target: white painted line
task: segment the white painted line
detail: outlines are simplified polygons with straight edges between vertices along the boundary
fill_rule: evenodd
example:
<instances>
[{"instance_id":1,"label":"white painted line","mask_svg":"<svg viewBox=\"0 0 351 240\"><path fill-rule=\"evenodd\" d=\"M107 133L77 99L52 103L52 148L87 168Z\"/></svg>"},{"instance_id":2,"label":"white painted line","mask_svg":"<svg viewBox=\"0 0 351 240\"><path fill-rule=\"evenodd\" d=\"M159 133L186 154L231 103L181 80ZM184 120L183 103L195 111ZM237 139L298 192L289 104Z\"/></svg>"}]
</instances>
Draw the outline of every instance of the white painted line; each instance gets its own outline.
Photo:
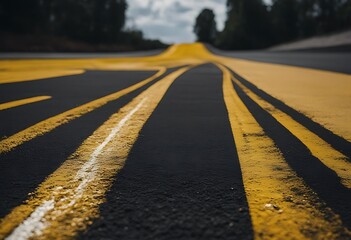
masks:
<instances>
[{"instance_id":1,"label":"white painted line","mask_svg":"<svg viewBox=\"0 0 351 240\"><path fill-rule=\"evenodd\" d=\"M64 199L65 200L70 199L71 201L64 205L60 205L60 209L66 209L72 206L76 203L77 199L81 198L87 186L91 182L95 179L95 172L99 167L96 162L98 157L106 146L119 132L126 123L142 106L145 102L147 98L145 98L131 111L112 129L110 133L105 139L94 151L91 155L89 160L85 163L77 173L75 177L75 181L82 181L79 185L74 191L72 195ZM40 236L43 232L50 224L45 217L49 211L54 210L56 203L63 199L56 199L54 198L56 191L59 191L63 188L59 186L54 191L52 195L52 199L48 201L44 201L40 206L36 208L34 212L15 229L5 240L26 240L36 236Z\"/></svg>"},{"instance_id":2,"label":"white painted line","mask_svg":"<svg viewBox=\"0 0 351 240\"><path fill-rule=\"evenodd\" d=\"M44 202L43 204L36 208L36 210L20 225L13 231L11 235L6 238L8 240L15 240L28 239L28 238L40 235L42 232L47 226L45 219L43 219L47 212L53 209L55 203L53 199Z\"/></svg>"}]
</instances>

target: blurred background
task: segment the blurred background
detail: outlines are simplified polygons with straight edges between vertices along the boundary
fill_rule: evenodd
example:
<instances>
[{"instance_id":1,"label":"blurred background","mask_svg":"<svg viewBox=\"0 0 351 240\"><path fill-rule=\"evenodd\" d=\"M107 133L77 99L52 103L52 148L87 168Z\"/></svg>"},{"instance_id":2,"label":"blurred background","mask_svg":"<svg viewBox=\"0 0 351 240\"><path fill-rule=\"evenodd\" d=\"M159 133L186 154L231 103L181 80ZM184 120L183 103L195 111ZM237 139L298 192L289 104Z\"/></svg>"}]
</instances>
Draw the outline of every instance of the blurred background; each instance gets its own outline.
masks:
<instances>
[{"instance_id":1,"label":"blurred background","mask_svg":"<svg viewBox=\"0 0 351 240\"><path fill-rule=\"evenodd\" d=\"M195 0L182 1L178 0L0 0L0 51L4 52L19 51L57 51L92 52L97 51L112 52L166 48L169 44L198 41L211 44L220 49L233 50L263 49L316 36L329 36L335 34L339 34L346 45L351 41L351 0L205 0L201 1Z\"/></svg>"}]
</instances>

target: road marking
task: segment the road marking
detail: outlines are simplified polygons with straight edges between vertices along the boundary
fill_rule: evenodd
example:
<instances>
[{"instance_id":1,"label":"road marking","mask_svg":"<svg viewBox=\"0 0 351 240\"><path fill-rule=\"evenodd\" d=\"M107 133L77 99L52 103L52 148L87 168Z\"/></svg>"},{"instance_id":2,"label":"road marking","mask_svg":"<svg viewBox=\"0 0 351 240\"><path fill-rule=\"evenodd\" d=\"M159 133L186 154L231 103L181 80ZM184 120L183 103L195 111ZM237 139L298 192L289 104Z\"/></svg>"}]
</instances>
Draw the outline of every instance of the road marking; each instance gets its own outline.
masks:
<instances>
[{"instance_id":1,"label":"road marking","mask_svg":"<svg viewBox=\"0 0 351 240\"><path fill-rule=\"evenodd\" d=\"M232 80L255 102L261 107L269 113L281 124L287 129L295 136L311 151L312 155L319 159L322 163L335 172L341 179L341 183L348 188L351 188L351 162L349 162L347 157L338 151L333 148L330 144L326 142L318 136L296 121L288 115L275 107L254 93L234 77L232 75Z\"/></svg>"},{"instance_id":2,"label":"road marking","mask_svg":"<svg viewBox=\"0 0 351 240\"><path fill-rule=\"evenodd\" d=\"M97 165L97 159L102 151L111 140L119 133L121 129L125 124L141 107L147 99L145 97L136 107L125 116L121 120L112 130L106 138L94 151L91 155L90 158L82 167L77 173L74 179L75 181L79 181L80 179L84 179L78 186L74 191L74 194L70 202L66 206L60 208L67 208L75 204L77 199L81 198L89 183L93 181L95 177L95 172L93 168ZM62 199L58 199L52 198L52 199L45 201L38 207L35 210L23 223L18 226L10 236L5 239L9 240L28 239L32 237L41 235L44 229L50 225L43 219L49 212L53 210L59 201L62 201Z\"/></svg>"},{"instance_id":3,"label":"road marking","mask_svg":"<svg viewBox=\"0 0 351 240\"><path fill-rule=\"evenodd\" d=\"M0 153L7 152L22 144L35 138L36 137L47 133L61 125L68 123L68 122L77 118L98 108L127 94L134 91L139 88L154 80L162 75L166 72L166 68L161 68L157 73L147 79L115 93L106 96L92 101L57 115L49 118L38 123L19 132L0 141Z\"/></svg>"},{"instance_id":4,"label":"road marking","mask_svg":"<svg viewBox=\"0 0 351 240\"><path fill-rule=\"evenodd\" d=\"M0 104L0 111L16 107L23 105L24 105L41 101L47 100L53 98L50 96L36 96L38 97L34 97L18 100L13 101Z\"/></svg>"},{"instance_id":5,"label":"road marking","mask_svg":"<svg viewBox=\"0 0 351 240\"><path fill-rule=\"evenodd\" d=\"M236 72L241 76L272 96L282 101L294 109L300 112L334 133L351 142L351 124L348 123L351 121L351 75L320 70L276 64L263 63L252 61L227 58L224 63L228 67Z\"/></svg>"},{"instance_id":6,"label":"road marking","mask_svg":"<svg viewBox=\"0 0 351 240\"><path fill-rule=\"evenodd\" d=\"M242 172L244 185L253 226L255 239L308 239L312 238L319 239L334 239L343 234L346 236L351 236L347 229L344 228L339 217L328 208L325 205L311 189L305 185L303 180L297 176L285 161L282 155L274 144L273 140L268 137L249 111L235 91L233 87L229 70L219 64L218 66L223 72L223 86L224 98L227 109L238 154Z\"/></svg>"},{"instance_id":7,"label":"road marking","mask_svg":"<svg viewBox=\"0 0 351 240\"><path fill-rule=\"evenodd\" d=\"M99 206L104 200L105 193L109 188L115 175L123 166L131 148L136 140L140 131L174 80L191 67L185 67L170 74L150 87L124 107L117 113L113 115L88 138L64 163L61 167L48 177L23 205L17 207L0 222L0 238L14 239L18 240L34 238L39 239L52 239L73 238L77 232L85 229L99 214Z\"/></svg>"},{"instance_id":8,"label":"road marking","mask_svg":"<svg viewBox=\"0 0 351 240\"><path fill-rule=\"evenodd\" d=\"M115 114L100 127L66 160L62 166L45 180L23 205L17 207L0 222L0 240L6 236L27 239L33 237L37 239L52 239L73 238L77 232L85 229L99 215L98 207L104 200L105 194L117 172L122 168L130 150L137 138L139 132L175 78L175 73L169 75L149 88ZM237 149L256 239L290 239L294 237L298 239L312 238L331 239L351 236L349 231L342 226L340 218L332 212L288 165L272 140L267 136L234 90L231 80L232 76L226 68L219 66L223 72L223 87L224 97ZM238 61L210 54L201 44L175 46L157 57L101 60L79 60L47 61L36 69L40 75L50 71L66 69L129 69L134 70L141 67L174 66L191 64L209 61L217 61L228 65L245 66ZM51 130L94 109L137 89L137 88L123 93L126 89L76 108L37 124L21 132L22 135L15 135L0 142L0 152L9 151L19 145ZM20 69L15 79L21 82L26 72L32 71L34 65L41 65L34 61L23 61L20 65L14 62L2 67L1 71L10 76ZM122 119L126 119L122 128L115 134L111 134ZM134 109L135 111L130 117L126 118ZM250 67L246 71L253 72Z\"/></svg>"},{"instance_id":9,"label":"road marking","mask_svg":"<svg viewBox=\"0 0 351 240\"><path fill-rule=\"evenodd\" d=\"M200 64L205 61L197 57L195 58L191 56L189 58L189 53L196 55L203 52L205 48L202 44L197 44L194 50L194 44L185 44L183 45L177 46L176 52L181 52L181 54L176 55L172 54L173 51L171 47L159 55L142 57L134 57L89 59L42 59L0 60L0 84L4 84L28 81L40 80L44 80L49 78L65 76L81 74L88 70L130 70L134 71L143 70L149 71L154 70L158 70L163 67L172 68L185 66L193 64Z\"/></svg>"},{"instance_id":10,"label":"road marking","mask_svg":"<svg viewBox=\"0 0 351 240\"><path fill-rule=\"evenodd\" d=\"M12 234L5 239L10 240L14 240L27 239L34 236L40 235L40 234L47 226L48 225L41 221L42 219L46 214L48 212L54 209L54 205L55 203L54 198L50 200L46 201L35 210L20 226L16 228Z\"/></svg>"},{"instance_id":11,"label":"road marking","mask_svg":"<svg viewBox=\"0 0 351 240\"><path fill-rule=\"evenodd\" d=\"M0 72L0 84L5 84L23 82L29 81L38 80L48 79L56 77L70 76L83 74L86 71L82 69L49 69L45 68L41 69L37 69L39 65L32 65L32 67L31 68L27 67L26 69L14 69L8 70L5 66L5 70L1 71ZM11 65L16 66L17 61L13 62L13 60ZM45 66L45 65L44 61L40 64ZM31 60L27 60L28 62ZM0 63L2 63L1 60Z\"/></svg>"}]
</instances>

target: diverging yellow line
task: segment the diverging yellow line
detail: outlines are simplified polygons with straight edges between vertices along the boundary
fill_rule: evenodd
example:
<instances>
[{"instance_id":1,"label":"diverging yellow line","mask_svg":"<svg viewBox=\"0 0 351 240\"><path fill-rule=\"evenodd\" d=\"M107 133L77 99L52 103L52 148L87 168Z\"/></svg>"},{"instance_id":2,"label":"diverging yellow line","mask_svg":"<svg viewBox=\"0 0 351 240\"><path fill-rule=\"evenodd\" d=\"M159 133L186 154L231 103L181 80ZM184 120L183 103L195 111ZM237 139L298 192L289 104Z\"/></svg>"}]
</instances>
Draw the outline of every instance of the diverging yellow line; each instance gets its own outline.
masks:
<instances>
[{"instance_id":1,"label":"diverging yellow line","mask_svg":"<svg viewBox=\"0 0 351 240\"><path fill-rule=\"evenodd\" d=\"M339 217L321 201L311 189L305 185L303 180L297 176L285 161L282 155L273 142L264 132L235 91L232 84L230 72L225 67L218 65L223 72L223 86L224 98L228 113L242 171L245 190L247 196L254 232L255 239L335 239L341 236L351 236L347 229L343 227L342 223Z\"/></svg>"},{"instance_id":2,"label":"diverging yellow line","mask_svg":"<svg viewBox=\"0 0 351 240\"><path fill-rule=\"evenodd\" d=\"M86 140L75 153L70 156L61 167L45 180L26 203L16 208L0 222L0 238L15 239L70 239L79 231L84 230L99 214L98 207L104 200L104 196L117 172L123 167L129 152L143 126L175 79L188 70L191 67L184 67L170 74L147 89L117 113L113 115Z\"/></svg>"},{"instance_id":3,"label":"diverging yellow line","mask_svg":"<svg viewBox=\"0 0 351 240\"><path fill-rule=\"evenodd\" d=\"M37 80L42 80L57 77L70 76L83 74L86 71L82 69L53 69L46 67L44 61L41 61L38 65L38 62L23 68L19 67L25 62L29 63L34 61L32 60L23 60L19 61L17 60L15 61L5 61L5 71L0 71L0 84L5 84L23 82ZM4 61L0 61L1 64L4 64ZM13 67L12 70L9 65Z\"/></svg>"},{"instance_id":4,"label":"diverging yellow line","mask_svg":"<svg viewBox=\"0 0 351 240\"><path fill-rule=\"evenodd\" d=\"M117 92L95 100L52 117L42 121L9 137L5 139L0 141L0 153L7 152L22 144L35 138L36 137L47 133L61 125L68 123L68 122L77 118L96 109L129 93L130 93L152 81L164 74L166 72L166 68L161 68L157 73L150 77L140 82L122 90Z\"/></svg>"},{"instance_id":5,"label":"diverging yellow line","mask_svg":"<svg viewBox=\"0 0 351 240\"><path fill-rule=\"evenodd\" d=\"M36 96L38 97L34 97L18 100L17 100L5 103L0 104L0 111L24 105L41 101L47 100L53 98L50 96Z\"/></svg>"},{"instance_id":6,"label":"diverging yellow line","mask_svg":"<svg viewBox=\"0 0 351 240\"><path fill-rule=\"evenodd\" d=\"M351 164L346 156L336 150L328 143L299 123L297 122L291 117L285 113L275 107L254 93L235 78L232 75L232 80L255 102L261 107L269 113L281 124L287 129L295 136L311 151L312 155L319 159L325 165L336 173L341 179L341 183L347 187L347 188L351 188Z\"/></svg>"}]
</instances>

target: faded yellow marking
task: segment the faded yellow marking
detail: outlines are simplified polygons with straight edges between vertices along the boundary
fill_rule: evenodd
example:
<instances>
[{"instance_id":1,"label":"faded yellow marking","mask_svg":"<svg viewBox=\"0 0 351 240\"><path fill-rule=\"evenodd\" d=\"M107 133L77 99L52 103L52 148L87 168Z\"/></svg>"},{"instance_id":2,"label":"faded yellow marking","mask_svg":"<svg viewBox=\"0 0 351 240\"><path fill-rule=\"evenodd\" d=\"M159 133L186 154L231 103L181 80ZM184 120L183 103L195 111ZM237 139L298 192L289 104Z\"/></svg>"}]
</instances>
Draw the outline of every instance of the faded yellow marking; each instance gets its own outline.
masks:
<instances>
[{"instance_id":1,"label":"faded yellow marking","mask_svg":"<svg viewBox=\"0 0 351 240\"><path fill-rule=\"evenodd\" d=\"M79 69L57 69L53 70L43 69L35 70L37 69L31 69L33 70L27 69L29 70L17 70L1 71L0 69L0 84L12 83L30 81L35 80L39 80L48 78L59 77L75 75L77 75L81 74L85 72L85 70Z\"/></svg>"},{"instance_id":2,"label":"faded yellow marking","mask_svg":"<svg viewBox=\"0 0 351 240\"><path fill-rule=\"evenodd\" d=\"M260 106L268 112L280 123L302 142L311 152L313 156L317 158L324 164L329 168L336 172L336 173L341 179L341 183L347 187L347 188L351 188L351 164L346 156L341 153L333 148L330 144L326 142L318 136L296 121L288 115L275 107L258 96L245 86L239 81L233 77L233 81L253 100Z\"/></svg>"},{"instance_id":3,"label":"faded yellow marking","mask_svg":"<svg viewBox=\"0 0 351 240\"><path fill-rule=\"evenodd\" d=\"M24 105L41 101L47 100L53 98L50 96L38 96L34 97L18 100L13 101L0 104L0 110L4 110L16 107L23 105Z\"/></svg>"},{"instance_id":4,"label":"faded yellow marking","mask_svg":"<svg viewBox=\"0 0 351 240\"><path fill-rule=\"evenodd\" d=\"M234 89L231 80L231 75L228 70L220 65L218 65L223 72L223 86L224 98L239 158L247 200L252 221L255 239L336 239L341 236L351 237L351 233L343 226L339 217L319 199L317 195L308 187L304 183L289 166L285 161L281 153L275 146L273 141L268 137L241 100Z\"/></svg>"},{"instance_id":5,"label":"faded yellow marking","mask_svg":"<svg viewBox=\"0 0 351 240\"><path fill-rule=\"evenodd\" d=\"M274 97L282 101L291 107L303 113L326 128L349 141L351 141L351 104L351 75L292 66L288 66L276 64L262 63L253 61L225 58L222 63L230 68L246 79Z\"/></svg>"},{"instance_id":6,"label":"faded yellow marking","mask_svg":"<svg viewBox=\"0 0 351 240\"><path fill-rule=\"evenodd\" d=\"M164 67L168 68L179 67L194 64L201 64L206 60L204 55L205 47L201 44L182 44L178 45L174 45L159 55L143 57L117 58L85 59L64 59L20 60L0 60L0 84L27 81L39 80L47 78L71 75L84 73L87 70L156 70Z\"/></svg>"},{"instance_id":7,"label":"faded yellow marking","mask_svg":"<svg viewBox=\"0 0 351 240\"><path fill-rule=\"evenodd\" d=\"M154 110L174 80L190 68L185 67L170 74L150 87L124 107L117 113L113 115L86 140L75 153L70 156L59 169L49 176L31 196L26 203L16 208L0 222L0 239L10 235L10 239L15 239L19 236L24 236L24 239L32 238L39 239L72 239L77 232L85 229L99 214L99 205L105 201L104 196L117 172L123 167L129 152L143 126ZM116 127L120 127L118 132L105 143ZM44 213L43 216L31 215L35 211L39 213ZM27 220L36 225L26 224L20 224ZM16 227L22 227L21 232L16 232ZM82 187L84 184L84 191L81 191ZM99 147L105 142L104 147ZM97 150L102 153L97 155Z\"/></svg>"},{"instance_id":8,"label":"faded yellow marking","mask_svg":"<svg viewBox=\"0 0 351 240\"><path fill-rule=\"evenodd\" d=\"M92 101L47 119L40 122L17 133L11 136L0 141L0 153L7 152L20 145L25 142L29 141L36 137L44 134L56 128L61 125L66 123L96 109L129 93L143 86L159 77L166 72L166 68L161 68L157 73L147 79L115 93L106 96Z\"/></svg>"}]
</instances>

